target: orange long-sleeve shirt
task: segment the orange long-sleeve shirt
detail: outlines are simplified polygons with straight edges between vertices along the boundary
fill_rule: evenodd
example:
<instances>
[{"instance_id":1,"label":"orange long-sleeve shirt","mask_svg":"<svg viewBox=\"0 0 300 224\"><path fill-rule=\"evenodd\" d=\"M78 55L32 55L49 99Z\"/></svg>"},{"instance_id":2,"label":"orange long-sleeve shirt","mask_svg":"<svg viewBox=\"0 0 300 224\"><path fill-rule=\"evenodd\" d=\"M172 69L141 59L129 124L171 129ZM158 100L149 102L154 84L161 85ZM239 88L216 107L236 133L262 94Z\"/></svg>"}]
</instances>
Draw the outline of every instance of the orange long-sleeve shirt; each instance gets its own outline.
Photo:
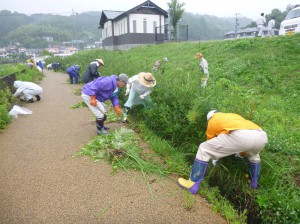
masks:
<instances>
[{"instance_id":1,"label":"orange long-sleeve shirt","mask_svg":"<svg viewBox=\"0 0 300 224\"><path fill-rule=\"evenodd\" d=\"M241 116L237 114L231 113L215 113L212 117L208 122L206 133L207 140L211 139L219 135L220 134L228 134L230 131L235 130L261 130L261 127L250 121L245 119Z\"/></svg>"}]
</instances>

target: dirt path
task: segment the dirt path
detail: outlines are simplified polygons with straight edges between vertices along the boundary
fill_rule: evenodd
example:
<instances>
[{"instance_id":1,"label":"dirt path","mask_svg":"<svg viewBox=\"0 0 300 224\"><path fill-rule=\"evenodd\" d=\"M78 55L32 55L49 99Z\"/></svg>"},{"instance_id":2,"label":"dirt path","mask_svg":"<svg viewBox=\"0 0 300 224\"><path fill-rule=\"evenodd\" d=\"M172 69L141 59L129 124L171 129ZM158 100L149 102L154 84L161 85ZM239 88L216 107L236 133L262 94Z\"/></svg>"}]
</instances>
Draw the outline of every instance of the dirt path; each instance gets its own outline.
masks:
<instances>
[{"instance_id":1,"label":"dirt path","mask_svg":"<svg viewBox=\"0 0 300 224\"><path fill-rule=\"evenodd\" d=\"M44 88L41 101L30 104L26 107L33 111L33 115L23 115L13 121L0 135L0 224L33 224L38 223L65 224L122 223L203 223L211 223L215 224L226 223L221 217L210 210L209 206L199 195L194 196L195 202L191 210L185 210L182 200L185 195L183 191L177 186L176 181L169 181L165 180L152 183L153 195L149 190L140 173L120 171L115 175L111 175L111 166L105 162L93 163L89 157L71 157L95 135L95 125L88 125L83 127L80 125L91 121L91 112L87 109L71 109L70 105L81 101L81 97L73 95L73 89L79 88L67 84L67 76L46 70L46 76L40 85Z\"/></svg>"}]
</instances>

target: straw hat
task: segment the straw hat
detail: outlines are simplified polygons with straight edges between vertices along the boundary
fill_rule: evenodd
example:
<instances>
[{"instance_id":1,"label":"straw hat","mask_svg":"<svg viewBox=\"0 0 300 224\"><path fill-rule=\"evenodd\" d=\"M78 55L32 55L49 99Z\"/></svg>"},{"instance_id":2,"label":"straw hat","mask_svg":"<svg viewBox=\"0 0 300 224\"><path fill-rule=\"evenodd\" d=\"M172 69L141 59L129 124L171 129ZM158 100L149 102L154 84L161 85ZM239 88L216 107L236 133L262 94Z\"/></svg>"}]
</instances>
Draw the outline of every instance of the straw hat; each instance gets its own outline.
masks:
<instances>
[{"instance_id":1,"label":"straw hat","mask_svg":"<svg viewBox=\"0 0 300 224\"><path fill-rule=\"evenodd\" d=\"M154 87L156 84L156 80L152 74L150 73L148 73L142 72L138 74L138 79L141 84L147 87Z\"/></svg>"},{"instance_id":2,"label":"straw hat","mask_svg":"<svg viewBox=\"0 0 300 224\"><path fill-rule=\"evenodd\" d=\"M104 65L104 63L102 59L95 59L95 61L96 61L102 65L103 67Z\"/></svg>"}]
</instances>

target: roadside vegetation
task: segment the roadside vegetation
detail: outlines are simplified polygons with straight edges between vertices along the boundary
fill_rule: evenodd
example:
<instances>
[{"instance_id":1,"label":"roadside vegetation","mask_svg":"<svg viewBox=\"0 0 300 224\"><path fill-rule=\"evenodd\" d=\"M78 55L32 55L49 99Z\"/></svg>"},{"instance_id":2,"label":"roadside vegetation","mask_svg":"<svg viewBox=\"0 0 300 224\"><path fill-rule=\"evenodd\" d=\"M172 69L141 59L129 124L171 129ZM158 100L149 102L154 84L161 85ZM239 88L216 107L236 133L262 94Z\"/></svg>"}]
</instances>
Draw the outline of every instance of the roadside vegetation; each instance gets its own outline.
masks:
<instances>
[{"instance_id":1,"label":"roadside vegetation","mask_svg":"<svg viewBox=\"0 0 300 224\"><path fill-rule=\"evenodd\" d=\"M200 143L205 141L206 115L209 110L216 109L222 112L233 112L253 121L262 127L268 134L269 142L261 154L262 164L258 190L251 190L244 175L248 173L246 160L232 156L221 159L216 166L210 165L201 186L200 194L209 200L214 210L219 212L231 223L280 223L293 224L300 223L300 158L299 132L300 122L298 118L300 113L299 95L300 53L300 35L269 38L244 39L221 41L172 43L139 47L126 51L116 51L96 50L82 51L72 56L64 58L48 58L46 63L59 62L61 72L65 73L66 68L77 63L81 68L81 77L90 62L97 58L103 58L106 67L100 69L101 76L107 75L125 73L130 77L142 71L152 71L154 62L167 56L168 62L163 64L156 75L157 83L151 96L154 106L149 110L139 106L132 109L129 119L131 130L139 130L137 137L133 131L123 129L115 132L110 136L101 136L96 138L80 151L78 155L89 155L96 161L106 158L113 162L113 170L120 168L141 170L144 174L155 173L165 176L169 174L188 177L195 156ZM195 58L196 52L201 52L209 64L210 76L207 88L201 88L198 62ZM162 163L157 164L144 158L135 141L141 137L161 159ZM120 150L123 157L115 159L109 149ZM192 207L192 198L187 198L185 207ZM120 96L122 106L125 99L123 91ZM126 143L134 145L132 149ZM78 103L74 108L81 107Z\"/></svg>"},{"instance_id":2,"label":"roadside vegetation","mask_svg":"<svg viewBox=\"0 0 300 224\"><path fill-rule=\"evenodd\" d=\"M42 80L43 74L37 70L34 69L30 69L27 65L21 64L9 64L5 65L0 65L0 78L15 73L16 79L17 80L35 82L39 82L37 81ZM10 122L11 122L11 118L8 114L8 113L12 108L15 104L21 105L25 103L20 102L15 98L14 98L12 93L9 87L3 82L4 83L0 85L0 130L5 129Z\"/></svg>"}]
</instances>

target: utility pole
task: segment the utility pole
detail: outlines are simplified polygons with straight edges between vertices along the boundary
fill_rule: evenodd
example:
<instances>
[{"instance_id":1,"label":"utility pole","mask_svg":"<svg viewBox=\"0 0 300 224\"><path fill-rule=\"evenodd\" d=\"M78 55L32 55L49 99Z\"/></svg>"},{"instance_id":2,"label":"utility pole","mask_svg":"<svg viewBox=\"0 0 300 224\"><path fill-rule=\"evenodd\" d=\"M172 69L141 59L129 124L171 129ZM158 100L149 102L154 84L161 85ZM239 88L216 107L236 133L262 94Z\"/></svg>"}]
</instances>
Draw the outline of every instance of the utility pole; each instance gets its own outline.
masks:
<instances>
[{"instance_id":1,"label":"utility pole","mask_svg":"<svg viewBox=\"0 0 300 224\"><path fill-rule=\"evenodd\" d=\"M74 11L72 8L72 12L74 24L74 32L76 44L76 48L78 49L78 46L77 33L76 27L75 14L77 15L79 13L74 13Z\"/></svg>"},{"instance_id":2,"label":"utility pole","mask_svg":"<svg viewBox=\"0 0 300 224\"><path fill-rule=\"evenodd\" d=\"M235 23L235 38L237 38L237 29L239 25L238 21L238 17L237 16L241 14L237 13L234 15L236 16Z\"/></svg>"}]
</instances>

